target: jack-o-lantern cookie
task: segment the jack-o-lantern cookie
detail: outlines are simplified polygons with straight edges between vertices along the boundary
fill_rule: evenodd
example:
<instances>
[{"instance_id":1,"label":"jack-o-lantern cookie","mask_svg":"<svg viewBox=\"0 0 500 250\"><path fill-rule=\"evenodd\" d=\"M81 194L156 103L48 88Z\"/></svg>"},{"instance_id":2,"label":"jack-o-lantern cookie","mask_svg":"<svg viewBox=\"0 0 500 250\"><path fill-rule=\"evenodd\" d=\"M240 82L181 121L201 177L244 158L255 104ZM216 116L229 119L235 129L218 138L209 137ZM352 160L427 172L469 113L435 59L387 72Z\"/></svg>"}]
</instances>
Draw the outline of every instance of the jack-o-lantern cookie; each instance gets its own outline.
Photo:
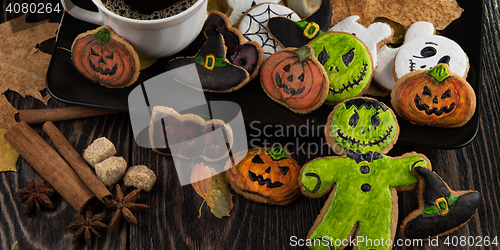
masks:
<instances>
[{"instance_id":1,"label":"jack-o-lantern cookie","mask_svg":"<svg viewBox=\"0 0 500 250\"><path fill-rule=\"evenodd\" d=\"M315 13L303 20L296 22L286 17L276 17L269 19L267 26L268 30L272 36L283 48L290 47L301 47L307 44L312 40L321 35L329 29L332 23L332 11L333 9L330 0L322 0L319 8Z\"/></svg>"},{"instance_id":2,"label":"jack-o-lantern cookie","mask_svg":"<svg viewBox=\"0 0 500 250\"><path fill-rule=\"evenodd\" d=\"M264 52L264 58L265 60L274 53L282 49L274 39L272 38L267 29L268 20L274 17L283 16L289 18L294 21L300 21L300 18L294 11L287 7L279 4L264 3L252 7L242 15L236 26L242 33L246 41L255 41L261 46Z\"/></svg>"},{"instance_id":3,"label":"jack-o-lantern cookie","mask_svg":"<svg viewBox=\"0 0 500 250\"><path fill-rule=\"evenodd\" d=\"M241 158L242 156L237 154L246 154L242 160L234 166L229 161L226 165L226 176L233 189L239 194L252 201L257 202L276 205L286 205L290 203L300 196L299 185L298 179L300 167L296 161L287 153L285 148L279 147L269 149L257 148L236 154L235 158Z\"/></svg>"},{"instance_id":4,"label":"jack-o-lantern cookie","mask_svg":"<svg viewBox=\"0 0 500 250\"><path fill-rule=\"evenodd\" d=\"M287 48L274 53L265 63L261 71L261 84L267 95L275 101L287 107L294 112L304 114L309 113L322 105L328 94L329 84L327 75L322 65L317 60L314 55L314 51L310 46L305 46L300 48Z\"/></svg>"},{"instance_id":5,"label":"jack-o-lantern cookie","mask_svg":"<svg viewBox=\"0 0 500 250\"><path fill-rule=\"evenodd\" d=\"M479 192L470 190L464 191L457 191L453 190L434 172L428 169L420 167L414 167L413 170L419 177L419 208L408 215L403 221L401 227L401 235L406 239L421 239L425 240L436 237L446 235L453 232L463 225L473 216L479 205L481 200L481 196Z\"/></svg>"},{"instance_id":6,"label":"jack-o-lantern cookie","mask_svg":"<svg viewBox=\"0 0 500 250\"><path fill-rule=\"evenodd\" d=\"M412 123L422 125L445 127L458 127L462 126L469 121L475 112L476 104L476 97L474 91L467 81L460 76L450 72L449 67L445 64L439 64L430 70L421 70L410 73L399 80L394 87L391 94L391 103L396 113Z\"/></svg>"},{"instance_id":7,"label":"jack-o-lantern cookie","mask_svg":"<svg viewBox=\"0 0 500 250\"><path fill-rule=\"evenodd\" d=\"M398 138L399 128L396 117L390 108L374 99L357 97L348 100L337 105L328 117L325 131L326 141L335 152L340 152L341 157L330 157L318 158L302 166L300 179L302 194L311 197L320 197L330 192L329 197L307 236L310 242L320 242L309 247L313 249L340 249L350 237L355 238L371 239L371 241L357 241L358 249L366 250L371 249L391 249L391 244L383 244L373 245L376 240L394 240L398 220L397 197L397 191L404 191L414 188L418 182L417 176L412 172L412 168L418 167L431 168L429 160L423 155L412 152L394 158L386 155Z\"/></svg>"},{"instance_id":8,"label":"jack-o-lantern cookie","mask_svg":"<svg viewBox=\"0 0 500 250\"><path fill-rule=\"evenodd\" d=\"M208 17L204 24L200 33L191 46L196 51L200 49L206 41L207 39L205 32L210 29L219 32L223 37L226 48L226 57L229 62L246 70L249 74L251 79L258 75L260 68L264 59L264 53L262 48L257 42L253 41L245 42L241 31L231 25L226 15L216 10L210 12Z\"/></svg>"},{"instance_id":9,"label":"jack-o-lantern cookie","mask_svg":"<svg viewBox=\"0 0 500 250\"><path fill-rule=\"evenodd\" d=\"M323 66L329 78L329 93L326 99L325 103L330 104L335 104L354 97L362 95L368 87L372 79L373 67L372 59L368 49L360 39L350 34L341 32L328 32L312 41L309 45L314 49L316 58Z\"/></svg>"},{"instance_id":10,"label":"jack-o-lantern cookie","mask_svg":"<svg viewBox=\"0 0 500 250\"><path fill-rule=\"evenodd\" d=\"M150 141L152 150L163 155L172 155L187 159L201 158L204 160L213 162L221 159L227 156L233 144L233 136L231 127L221 120L213 119L206 121L201 117L193 114L180 114L170 107L155 106L152 112L149 130Z\"/></svg>"},{"instance_id":11,"label":"jack-o-lantern cookie","mask_svg":"<svg viewBox=\"0 0 500 250\"><path fill-rule=\"evenodd\" d=\"M138 55L130 44L124 39L120 37L108 26L102 26L81 34L76 37L72 45L72 60L75 68L87 78L104 86L110 88L122 88L132 85L138 78L140 70L140 63Z\"/></svg>"},{"instance_id":12,"label":"jack-o-lantern cookie","mask_svg":"<svg viewBox=\"0 0 500 250\"><path fill-rule=\"evenodd\" d=\"M166 68L167 71L194 63L197 69L203 91L224 93L234 91L244 86L250 79L248 72L242 68L230 63L226 58L226 49L222 35L216 31L209 28L206 32L207 40L195 57L182 57L176 58L170 61ZM178 79L178 80L183 83L194 88L200 88L193 83Z\"/></svg>"}]
</instances>

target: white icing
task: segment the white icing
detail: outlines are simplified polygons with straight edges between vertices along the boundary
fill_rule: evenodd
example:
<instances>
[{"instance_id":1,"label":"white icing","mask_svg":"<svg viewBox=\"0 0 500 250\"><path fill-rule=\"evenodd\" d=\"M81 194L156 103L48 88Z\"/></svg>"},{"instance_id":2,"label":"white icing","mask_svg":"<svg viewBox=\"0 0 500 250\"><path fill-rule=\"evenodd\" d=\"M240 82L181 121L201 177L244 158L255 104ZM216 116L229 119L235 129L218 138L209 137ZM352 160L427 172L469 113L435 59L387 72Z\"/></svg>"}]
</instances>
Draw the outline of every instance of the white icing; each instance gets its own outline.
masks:
<instances>
[{"instance_id":1,"label":"white icing","mask_svg":"<svg viewBox=\"0 0 500 250\"><path fill-rule=\"evenodd\" d=\"M381 86L391 91L396 82L395 81L393 73L394 61L396 55L399 49L397 48L391 48L385 45L378 50L378 66L376 70L373 75L373 79Z\"/></svg>"},{"instance_id":2,"label":"white icing","mask_svg":"<svg viewBox=\"0 0 500 250\"><path fill-rule=\"evenodd\" d=\"M269 3L277 3L281 1L282 0L227 0L228 5L232 8L232 10L230 16L228 17L232 25L236 25L236 24L241 16L249 9L253 6L266 2Z\"/></svg>"},{"instance_id":3,"label":"white icing","mask_svg":"<svg viewBox=\"0 0 500 250\"><path fill-rule=\"evenodd\" d=\"M287 0L286 2L288 7L295 11L300 17L304 19L313 14L318 10L321 4L321 0Z\"/></svg>"},{"instance_id":4,"label":"white icing","mask_svg":"<svg viewBox=\"0 0 500 250\"><path fill-rule=\"evenodd\" d=\"M371 54L374 67L377 67L378 60L377 57L377 48L379 43L390 38L392 35L392 31L389 25L384 23L374 23L366 28L362 25L357 22L360 16L354 15L349 17L348 17L338 23L330 28L330 31L338 31L343 32L350 33L356 36L365 43Z\"/></svg>"},{"instance_id":5,"label":"white icing","mask_svg":"<svg viewBox=\"0 0 500 250\"><path fill-rule=\"evenodd\" d=\"M468 59L464 51L455 41L440 35L433 35L434 29L431 23L425 22L418 22L410 26L403 45L400 47L395 59L394 69L397 79L401 78L407 73L418 70L428 70L435 66L439 63L444 61L448 61L450 71L466 78L468 70ZM432 26L432 32L430 28Z\"/></svg>"},{"instance_id":6,"label":"white icing","mask_svg":"<svg viewBox=\"0 0 500 250\"><path fill-rule=\"evenodd\" d=\"M277 43L270 35L266 27L269 19L278 16L284 16L296 21L301 21L300 17L292 10L285 6L277 4L269 4L265 3L265 4L258 5L249 10L247 14L240 19L238 28L242 33L246 41L254 41L260 44L264 52L264 59L267 59L271 55L282 48Z\"/></svg>"}]
</instances>

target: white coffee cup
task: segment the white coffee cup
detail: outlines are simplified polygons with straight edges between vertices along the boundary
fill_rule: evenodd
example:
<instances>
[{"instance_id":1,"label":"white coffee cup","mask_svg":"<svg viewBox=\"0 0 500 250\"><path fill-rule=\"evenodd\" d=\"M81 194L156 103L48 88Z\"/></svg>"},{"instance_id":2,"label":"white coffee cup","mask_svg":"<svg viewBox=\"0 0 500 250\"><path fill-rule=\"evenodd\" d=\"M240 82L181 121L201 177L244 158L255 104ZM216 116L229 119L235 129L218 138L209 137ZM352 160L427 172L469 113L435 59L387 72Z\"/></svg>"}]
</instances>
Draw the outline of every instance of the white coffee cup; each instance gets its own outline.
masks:
<instances>
[{"instance_id":1,"label":"white coffee cup","mask_svg":"<svg viewBox=\"0 0 500 250\"><path fill-rule=\"evenodd\" d=\"M191 7L173 16L156 20L139 20L123 17L112 12L102 5L101 0L92 0L99 10L98 12L89 11L76 6L69 0L61 0L62 4L67 12L76 18L81 20L99 25L108 25L119 35L128 41L140 55L155 58L163 57L175 54L188 46L198 35L207 17L207 4L208 0L199 0Z\"/></svg>"}]
</instances>

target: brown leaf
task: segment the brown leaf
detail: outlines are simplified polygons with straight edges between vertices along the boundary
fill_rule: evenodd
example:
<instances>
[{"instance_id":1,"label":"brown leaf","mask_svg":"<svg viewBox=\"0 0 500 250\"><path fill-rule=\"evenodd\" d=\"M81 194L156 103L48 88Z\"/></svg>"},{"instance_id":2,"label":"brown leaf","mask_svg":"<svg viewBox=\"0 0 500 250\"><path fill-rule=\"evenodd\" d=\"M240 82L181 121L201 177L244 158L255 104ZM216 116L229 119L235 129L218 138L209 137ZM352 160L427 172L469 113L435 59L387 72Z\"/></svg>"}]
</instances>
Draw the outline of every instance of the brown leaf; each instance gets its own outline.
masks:
<instances>
[{"instance_id":1,"label":"brown leaf","mask_svg":"<svg viewBox=\"0 0 500 250\"><path fill-rule=\"evenodd\" d=\"M18 111L11 104L6 98L4 94L0 94L0 128L2 128L6 129L15 124L16 124L15 115ZM0 79L1 77L1 71L0 73ZM1 140L2 138L3 140L3 134L2 136Z\"/></svg>"},{"instance_id":2,"label":"brown leaf","mask_svg":"<svg viewBox=\"0 0 500 250\"><path fill-rule=\"evenodd\" d=\"M333 14L332 23L335 24L352 15L359 15L361 24L367 27L372 23L375 18L380 17L386 18L401 24L407 29L413 23L419 21L425 21L433 23L437 30L442 30L454 20L459 18L463 10L455 0L433 0L425 1L403 0L367 0L363 1L341 0L331 0L333 8Z\"/></svg>"},{"instance_id":3,"label":"brown leaf","mask_svg":"<svg viewBox=\"0 0 500 250\"><path fill-rule=\"evenodd\" d=\"M18 159L20 155L3 137L6 130L2 128L0 128L0 172L8 171L12 171L16 172L16 164Z\"/></svg>"},{"instance_id":4,"label":"brown leaf","mask_svg":"<svg viewBox=\"0 0 500 250\"><path fill-rule=\"evenodd\" d=\"M234 205L232 202L232 193L230 192L229 185L223 173L214 176L215 170L212 168L204 165L204 163L200 163L195 166L191 176L192 185L196 192L206 201L208 206L211 208L211 211L216 217L221 218L224 216L230 216L229 213L232 209ZM194 180L201 180L195 183Z\"/></svg>"},{"instance_id":5,"label":"brown leaf","mask_svg":"<svg viewBox=\"0 0 500 250\"><path fill-rule=\"evenodd\" d=\"M55 33L58 27L58 23L49 23L48 20L40 22L44 24L30 24L27 26L35 26L27 29L20 29L21 26L26 26L25 15L0 25L0 93L4 93L8 89L16 92L24 97L28 95L38 99L46 104L51 95L43 97L39 91L45 89L45 78L51 56L37 50L36 46L43 41L55 36ZM13 28L20 31L13 33Z\"/></svg>"}]
</instances>

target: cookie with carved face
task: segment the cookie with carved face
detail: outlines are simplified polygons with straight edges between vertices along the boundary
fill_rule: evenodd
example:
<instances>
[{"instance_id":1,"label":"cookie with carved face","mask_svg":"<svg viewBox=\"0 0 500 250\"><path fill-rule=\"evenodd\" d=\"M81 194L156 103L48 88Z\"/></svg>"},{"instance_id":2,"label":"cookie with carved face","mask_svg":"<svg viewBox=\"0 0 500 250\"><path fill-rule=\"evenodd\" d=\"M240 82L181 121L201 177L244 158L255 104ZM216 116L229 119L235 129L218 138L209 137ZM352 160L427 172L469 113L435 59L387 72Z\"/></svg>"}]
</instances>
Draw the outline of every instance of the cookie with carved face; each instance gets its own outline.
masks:
<instances>
[{"instance_id":1,"label":"cookie with carved face","mask_svg":"<svg viewBox=\"0 0 500 250\"><path fill-rule=\"evenodd\" d=\"M337 105L328 117L325 132L327 143L336 152L340 152L341 157L327 157L319 158L307 163L302 167L299 181L303 195L311 197L321 197L330 192L329 197L310 231L307 237L311 242L317 242L309 248L318 250L341 249L350 238L372 239L357 242L357 249L363 250L374 249L391 249L391 244L376 244L375 240L393 241L398 223L397 191L405 191L414 188L418 182L418 178L411 170L416 167L431 168L430 162L425 156L414 152L408 153L398 157L390 157L386 155L398 138L399 128L396 117L390 108L374 99L357 97L348 100Z\"/></svg>"},{"instance_id":2,"label":"cookie with carved face","mask_svg":"<svg viewBox=\"0 0 500 250\"><path fill-rule=\"evenodd\" d=\"M335 104L354 97L362 95L366 90L371 82L373 70L373 64L371 55L368 49L360 39L350 34L341 32L328 32L312 41L309 45L314 49L316 58L323 66L328 75L330 87L325 103L330 104Z\"/></svg>"}]
</instances>

